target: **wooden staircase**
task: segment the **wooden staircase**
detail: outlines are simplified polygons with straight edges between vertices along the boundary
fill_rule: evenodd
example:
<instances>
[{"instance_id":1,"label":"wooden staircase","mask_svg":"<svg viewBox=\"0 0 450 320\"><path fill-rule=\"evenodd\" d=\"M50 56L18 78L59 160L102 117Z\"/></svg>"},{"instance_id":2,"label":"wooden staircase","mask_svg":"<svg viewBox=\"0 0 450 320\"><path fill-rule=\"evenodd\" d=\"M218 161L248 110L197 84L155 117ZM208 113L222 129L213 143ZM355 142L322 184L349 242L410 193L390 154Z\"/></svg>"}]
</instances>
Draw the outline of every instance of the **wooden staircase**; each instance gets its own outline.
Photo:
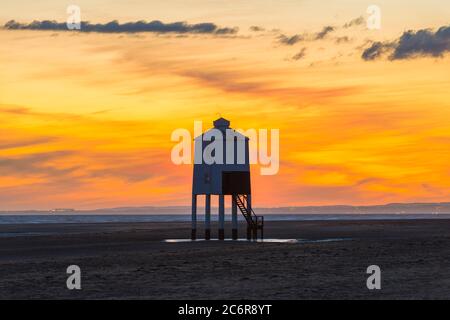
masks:
<instances>
[{"instance_id":1,"label":"wooden staircase","mask_svg":"<svg viewBox=\"0 0 450 320\"><path fill-rule=\"evenodd\" d=\"M256 215L252 208L249 208L248 203L248 199L247 195L233 195L233 198L239 209L245 218L247 222L247 239L249 240L253 239L256 240L258 236L258 230L260 230L260 236L262 240L264 236L264 217Z\"/></svg>"}]
</instances>

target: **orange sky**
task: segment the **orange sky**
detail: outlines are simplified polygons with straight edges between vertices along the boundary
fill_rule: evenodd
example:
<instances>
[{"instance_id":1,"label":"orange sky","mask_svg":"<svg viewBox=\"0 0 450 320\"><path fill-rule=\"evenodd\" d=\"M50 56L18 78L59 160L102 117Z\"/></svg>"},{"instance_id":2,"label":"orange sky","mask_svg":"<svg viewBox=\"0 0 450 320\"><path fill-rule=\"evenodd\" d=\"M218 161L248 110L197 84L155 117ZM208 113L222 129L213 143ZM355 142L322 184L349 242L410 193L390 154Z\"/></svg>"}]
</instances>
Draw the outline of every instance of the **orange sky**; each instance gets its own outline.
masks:
<instances>
[{"instance_id":1,"label":"orange sky","mask_svg":"<svg viewBox=\"0 0 450 320\"><path fill-rule=\"evenodd\" d=\"M182 1L173 1L170 12L166 4L145 4L140 0L133 6L118 1L112 6L105 6L106 1L80 1L83 18L92 22L150 20L200 22L214 22L221 26L240 27L236 35L83 33L64 31L0 30L0 146L0 210L47 209L58 207L89 208L152 205L188 205L190 199L192 166L174 166L170 159L172 131L178 128L193 130L194 120L203 120L206 126L221 115L231 121L232 128L280 128L280 172L275 176L259 176L259 170L253 170L254 206L276 206L350 204L380 204L392 202L450 202L450 57L415 57L410 59L365 61L360 57L369 40L392 41L408 29L437 28L448 25L450 14L443 1L430 1L426 8L417 1L380 1L384 19L381 30L367 30L363 24L345 29L344 24L359 16L366 17L365 7L361 2L349 1L341 7L321 5L311 1L281 1L276 11L265 1L255 8L245 1L232 7L221 1L205 3L196 0L188 9ZM12 19L25 23L41 19L65 20L65 9L48 0L38 8L30 0L4 5L0 18L0 25ZM302 41L291 46L280 43L280 35L315 34L328 24L336 30L324 39ZM398 16L406 2L410 5L406 15ZM258 32L248 30L254 24L266 30ZM304 49L304 56L296 60L292 58ZM338 43L337 38L349 37L344 43ZM298 20L292 13L298 7Z\"/></svg>"}]
</instances>

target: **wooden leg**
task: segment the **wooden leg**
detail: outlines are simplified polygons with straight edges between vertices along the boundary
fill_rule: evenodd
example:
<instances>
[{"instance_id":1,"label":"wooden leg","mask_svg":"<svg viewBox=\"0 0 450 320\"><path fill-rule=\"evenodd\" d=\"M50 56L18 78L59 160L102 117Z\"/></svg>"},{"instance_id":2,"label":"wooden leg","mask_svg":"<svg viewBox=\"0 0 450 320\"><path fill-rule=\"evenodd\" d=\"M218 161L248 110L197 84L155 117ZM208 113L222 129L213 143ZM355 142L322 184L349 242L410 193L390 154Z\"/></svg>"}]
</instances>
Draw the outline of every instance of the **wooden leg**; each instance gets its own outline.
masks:
<instances>
[{"instance_id":1,"label":"wooden leg","mask_svg":"<svg viewBox=\"0 0 450 320\"><path fill-rule=\"evenodd\" d=\"M211 236L210 226L211 216L211 195L206 195L205 198L205 240L210 240Z\"/></svg>"},{"instance_id":2,"label":"wooden leg","mask_svg":"<svg viewBox=\"0 0 450 320\"><path fill-rule=\"evenodd\" d=\"M196 240L197 222L197 195L193 194L192 197L192 221L191 240Z\"/></svg>"},{"instance_id":3,"label":"wooden leg","mask_svg":"<svg viewBox=\"0 0 450 320\"><path fill-rule=\"evenodd\" d=\"M233 240L237 240L238 238L238 221L237 208L237 204L235 200L234 196L232 196L232 238Z\"/></svg>"},{"instance_id":4,"label":"wooden leg","mask_svg":"<svg viewBox=\"0 0 450 320\"><path fill-rule=\"evenodd\" d=\"M225 216L224 199L224 195L219 195L219 240L223 240L225 239L224 232Z\"/></svg>"}]
</instances>

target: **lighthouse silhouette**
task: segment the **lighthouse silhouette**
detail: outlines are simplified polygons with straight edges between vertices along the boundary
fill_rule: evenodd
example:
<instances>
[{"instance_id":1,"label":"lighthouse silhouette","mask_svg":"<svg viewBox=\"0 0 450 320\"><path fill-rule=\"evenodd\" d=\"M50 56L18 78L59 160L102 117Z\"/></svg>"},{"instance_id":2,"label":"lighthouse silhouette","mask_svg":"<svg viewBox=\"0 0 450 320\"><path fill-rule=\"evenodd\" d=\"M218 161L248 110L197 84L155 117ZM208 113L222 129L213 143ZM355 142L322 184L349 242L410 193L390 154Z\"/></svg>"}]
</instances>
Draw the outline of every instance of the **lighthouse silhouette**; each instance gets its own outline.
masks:
<instances>
[{"instance_id":1,"label":"lighthouse silhouette","mask_svg":"<svg viewBox=\"0 0 450 320\"><path fill-rule=\"evenodd\" d=\"M199 195L205 195L205 240L211 240L211 196L218 196L219 201L218 212L218 240L225 240L225 199L230 197L232 213L232 240L238 240L238 209L244 217L247 224L247 240L257 239L259 229L262 240L263 236L264 218L255 214L252 207L250 168L249 145L249 138L230 128L230 122L222 117L213 122L214 127L194 139L195 143L192 195L192 225L191 240L197 240L197 200Z\"/></svg>"}]
</instances>

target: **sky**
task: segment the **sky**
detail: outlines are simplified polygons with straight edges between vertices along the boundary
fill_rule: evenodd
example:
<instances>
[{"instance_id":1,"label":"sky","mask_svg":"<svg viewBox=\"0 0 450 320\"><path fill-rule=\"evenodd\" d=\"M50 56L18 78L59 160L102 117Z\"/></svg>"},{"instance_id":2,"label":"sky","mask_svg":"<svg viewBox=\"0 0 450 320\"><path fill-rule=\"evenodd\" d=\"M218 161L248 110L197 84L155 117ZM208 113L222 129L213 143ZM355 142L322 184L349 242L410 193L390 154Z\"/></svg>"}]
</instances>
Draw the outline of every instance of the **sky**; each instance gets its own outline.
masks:
<instances>
[{"instance_id":1,"label":"sky","mask_svg":"<svg viewBox=\"0 0 450 320\"><path fill-rule=\"evenodd\" d=\"M372 1L246 0L176 0L158 1L136 0L44 1L17 0L0 3L0 172L0 210L16 210L64 208L91 209L103 207L189 205L191 197L192 165L174 165L170 158L172 148L171 133L180 127L193 131L194 120L202 120L206 129L220 116L227 118L233 128L280 129L280 171L274 176L262 176L257 165L252 168L253 207L268 207L345 204L368 205L398 202L450 202L450 7L445 0L379 0L381 29L369 29L366 22L372 16L366 12ZM72 3L81 8L82 31L66 31L67 7ZM146 20L144 32L135 32L133 23Z\"/></svg>"}]
</instances>

